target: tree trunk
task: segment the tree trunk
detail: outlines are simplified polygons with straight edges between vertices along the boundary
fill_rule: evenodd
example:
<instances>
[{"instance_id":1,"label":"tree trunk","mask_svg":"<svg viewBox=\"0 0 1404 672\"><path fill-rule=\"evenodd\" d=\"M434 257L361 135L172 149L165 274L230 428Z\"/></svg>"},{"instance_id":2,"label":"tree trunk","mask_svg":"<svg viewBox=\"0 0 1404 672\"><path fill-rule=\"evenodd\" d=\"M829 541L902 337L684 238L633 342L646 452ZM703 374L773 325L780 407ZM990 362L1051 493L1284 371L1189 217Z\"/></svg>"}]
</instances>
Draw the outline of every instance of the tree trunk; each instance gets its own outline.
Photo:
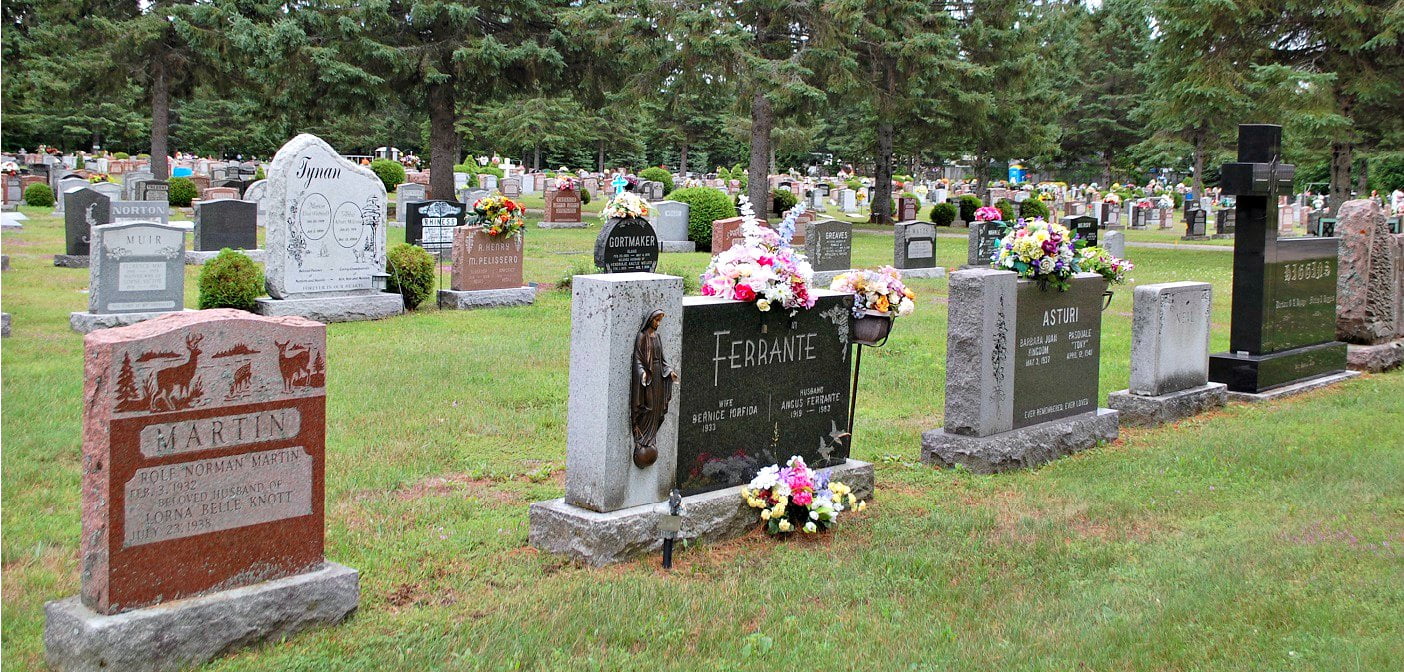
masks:
<instances>
[{"instance_id":1,"label":"tree trunk","mask_svg":"<svg viewBox=\"0 0 1404 672\"><path fill-rule=\"evenodd\" d=\"M534 146L533 163L533 169L540 172L541 166L541 148L539 144Z\"/></svg>"},{"instance_id":2,"label":"tree trunk","mask_svg":"<svg viewBox=\"0 0 1404 672\"><path fill-rule=\"evenodd\" d=\"M748 174L748 197L758 216L763 219L769 209L769 176L768 169L771 139L774 121L771 103L762 91L757 90L753 95L751 110L752 125Z\"/></svg>"},{"instance_id":3,"label":"tree trunk","mask_svg":"<svg viewBox=\"0 0 1404 672\"><path fill-rule=\"evenodd\" d=\"M680 148L680 154L678 170L679 175L686 177L688 165L688 152L689 144L687 139L684 139Z\"/></svg>"},{"instance_id":4,"label":"tree trunk","mask_svg":"<svg viewBox=\"0 0 1404 672\"><path fill-rule=\"evenodd\" d=\"M597 171L602 174L605 172L605 140L601 138L598 142Z\"/></svg>"},{"instance_id":5,"label":"tree trunk","mask_svg":"<svg viewBox=\"0 0 1404 672\"><path fill-rule=\"evenodd\" d=\"M168 180L170 175L168 160L169 110L170 112L169 85L163 61L158 57L152 61L152 86L151 93L152 107L151 152L150 168L153 178L157 180Z\"/></svg>"},{"instance_id":6,"label":"tree trunk","mask_svg":"<svg viewBox=\"0 0 1404 672\"><path fill-rule=\"evenodd\" d=\"M1111 179L1114 149L1109 148L1104 151L1103 160L1102 180L1101 184L1104 188L1112 184Z\"/></svg>"},{"instance_id":7,"label":"tree trunk","mask_svg":"<svg viewBox=\"0 0 1404 672\"><path fill-rule=\"evenodd\" d=\"M1358 198L1368 198L1370 194L1368 176L1368 160L1361 157L1357 167L1356 185L1355 192Z\"/></svg>"},{"instance_id":8,"label":"tree trunk","mask_svg":"<svg viewBox=\"0 0 1404 672\"><path fill-rule=\"evenodd\" d=\"M975 163L975 174L976 186L975 193L985 205L992 205L987 202L989 190L988 181L988 168L992 159L982 153L977 155Z\"/></svg>"},{"instance_id":9,"label":"tree trunk","mask_svg":"<svg viewBox=\"0 0 1404 672\"><path fill-rule=\"evenodd\" d=\"M1332 217L1336 216L1341 205L1350 199L1350 170L1353 159L1353 148L1350 143L1343 141L1332 141L1331 146L1329 209Z\"/></svg>"},{"instance_id":10,"label":"tree trunk","mask_svg":"<svg viewBox=\"0 0 1404 672\"><path fill-rule=\"evenodd\" d=\"M430 119L430 197L436 199L455 199L455 186L453 168L458 158L460 143L459 136L455 129L455 93L451 82L445 82L430 85L428 100Z\"/></svg>"},{"instance_id":11,"label":"tree trunk","mask_svg":"<svg viewBox=\"0 0 1404 672\"><path fill-rule=\"evenodd\" d=\"M1205 132L1201 129L1194 135L1193 152L1193 170L1192 189L1194 194L1199 195L1204 194L1203 175Z\"/></svg>"},{"instance_id":12,"label":"tree trunk","mask_svg":"<svg viewBox=\"0 0 1404 672\"><path fill-rule=\"evenodd\" d=\"M876 154L875 189L871 206L871 222L887 225L892 223L892 175L894 126L888 118L878 121L876 132L877 150Z\"/></svg>"}]
</instances>

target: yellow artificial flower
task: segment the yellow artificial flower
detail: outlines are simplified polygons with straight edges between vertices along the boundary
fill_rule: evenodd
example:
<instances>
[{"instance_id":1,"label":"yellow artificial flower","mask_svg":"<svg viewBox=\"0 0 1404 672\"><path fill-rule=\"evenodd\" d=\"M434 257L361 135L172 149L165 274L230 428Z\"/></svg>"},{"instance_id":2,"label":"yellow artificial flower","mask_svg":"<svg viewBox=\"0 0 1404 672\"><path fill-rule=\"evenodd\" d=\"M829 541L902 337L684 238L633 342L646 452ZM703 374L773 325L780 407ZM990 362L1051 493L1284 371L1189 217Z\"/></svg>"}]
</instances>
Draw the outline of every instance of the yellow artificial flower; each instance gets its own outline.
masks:
<instances>
[{"instance_id":1,"label":"yellow artificial flower","mask_svg":"<svg viewBox=\"0 0 1404 672\"><path fill-rule=\"evenodd\" d=\"M788 520L782 520L779 524L779 530L782 532L787 532L792 531L793 527Z\"/></svg>"},{"instance_id":2,"label":"yellow artificial flower","mask_svg":"<svg viewBox=\"0 0 1404 672\"><path fill-rule=\"evenodd\" d=\"M761 518L764 520L768 520L772 517L770 510L766 509L761 511Z\"/></svg>"}]
</instances>

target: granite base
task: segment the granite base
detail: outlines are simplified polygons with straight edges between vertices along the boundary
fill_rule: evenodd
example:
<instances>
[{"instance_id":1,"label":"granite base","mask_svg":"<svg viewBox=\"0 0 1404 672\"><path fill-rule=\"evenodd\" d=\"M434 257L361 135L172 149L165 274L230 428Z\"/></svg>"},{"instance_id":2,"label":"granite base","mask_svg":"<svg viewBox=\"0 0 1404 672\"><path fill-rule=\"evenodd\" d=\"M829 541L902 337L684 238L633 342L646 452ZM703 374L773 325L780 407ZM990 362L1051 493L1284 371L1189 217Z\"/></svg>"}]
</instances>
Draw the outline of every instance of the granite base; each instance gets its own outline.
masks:
<instances>
[{"instance_id":1,"label":"granite base","mask_svg":"<svg viewBox=\"0 0 1404 672\"><path fill-rule=\"evenodd\" d=\"M89 255L76 255L58 254L53 257L54 266L66 268L88 268L90 261Z\"/></svg>"},{"instance_id":2,"label":"granite base","mask_svg":"<svg viewBox=\"0 0 1404 672\"><path fill-rule=\"evenodd\" d=\"M1235 234L1215 234L1211 236L1211 239L1218 240L1230 240L1235 238Z\"/></svg>"},{"instance_id":3,"label":"granite base","mask_svg":"<svg viewBox=\"0 0 1404 672\"><path fill-rule=\"evenodd\" d=\"M976 473L994 473L1038 466L1063 456L1091 448L1099 442L1116 440L1119 432L1119 414L1116 410L1100 408L1095 411L1015 429L984 437L950 434L939 428L922 433L922 461L945 468L962 465Z\"/></svg>"},{"instance_id":4,"label":"granite base","mask_svg":"<svg viewBox=\"0 0 1404 672\"><path fill-rule=\"evenodd\" d=\"M537 224L538 228L547 229L575 229L588 228L588 224L583 222L546 222L544 221Z\"/></svg>"},{"instance_id":5,"label":"granite base","mask_svg":"<svg viewBox=\"0 0 1404 672\"><path fill-rule=\"evenodd\" d=\"M1353 370L1377 373L1392 369L1404 363L1404 338L1390 342L1373 345L1347 345L1347 366Z\"/></svg>"},{"instance_id":6,"label":"granite base","mask_svg":"<svg viewBox=\"0 0 1404 672\"><path fill-rule=\"evenodd\" d=\"M205 251L187 250L185 254L185 261L186 265L202 265L219 255L219 251ZM248 257L255 262L262 263L266 261L266 255L264 250L260 249L237 251Z\"/></svg>"},{"instance_id":7,"label":"granite base","mask_svg":"<svg viewBox=\"0 0 1404 672\"><path fill-rule=\"evenodd\" d=\"M594 567L618 563L640 555L659 552L662 547L662 535L658 529L659 520L668 512L666 503L646 504L604 513L597 512L568 504L562 499L532 503L529 510L529 542L538 549L568 557ZM760 525L759 511L746 505L740 494L743 485L685 497L682 506L682 526L677 539L699 542L716 542L742 536ZM845 464L832 468L832 478L849 486L859 499L872 500L874 488L874 470L870 463L849 459Z\"/></svg>"},{"instance_id":8,"label":"granite base","mask_svg":"<svg viewBox=\"0 0 1404 672\"><path fill-rule=\"evenodd\" d=\"M827 289L835 278L840 275L851 272L852 269L843 269L845 270L817 271L813 271L812 287Z\"/></svg>"},{"instance_id":9,"label":"granite base","mask_svg":"<svg viewBox=\"0 0 1404 672\"><path fill-rule=\"evenodd\" d=\"M1231 391L1252 394L1264 394L1275 388L1313 379L1345 370L1347 357L1346 343L1333 341L1260 355L1230 352L1211 354L1209 364L1209 381L1226 383Z\"/></svg>"},{"instance_id":10,"label":"granite base","mask_svg":"<svg viewBox=\"0 0 1404 672\"><path fill-rule=\"evenodd\" d=\"M204 663L230 651L265 641L280 641L310 627L339 624L355 612L359 601L359 578L358 571L329 561L313 571L267 582L112 615L97 614L83 605L78 596L45 604L44 646L48 666L66 672L93 672L102 671L159 672L179 670Z\"/></svg>"},{"instance_id":11,"label":"granite base","mask_svg":"<svg viewBox=\"0 0 1404 672\"><path fill-rule=\"evenodd\" d=\"M320 298L286 299L261 298L257 300L255 313L267 316L298 316L326 323L374 320L401 315L404 311L403 295L381 292L361 295Z\"/></svg>"},{"instance_id":12,"label":"granite base","mask_svg":"<svg viewBox=\"0 0 1404 672\"><path fill-rule=\"evenodd\" d=\"M1227 405L1227 386L1221 383L1209 383L1205 385L1157 396L1147 396L1132 394L1127 389L1111 393L1108 398L1108 406L1120 413L1120 422L1127 425L1143 427L1152 427L1189 417Z\"/></svg>"},{"instance_id":13,"label":"granite base","mask_svg":"<svg viewBox=\"0 0 1404 672\"><path fill-rule=\"evenodd\" d=\"M689 241L669 241L659 240L660 253L689 253L696 252L696 243Z\"/></svg>"},{"instance_id":14,"label":"granite base","mask_svg":"<svg viewBox=\"0 0 1404 672\"><path fill-rule=\"evenodd\" d=\"M1240 392L1230 389L1228 393L1228 400L1254 403L1273 400L1297 395L1344 381L1362 375L1357 371L1342 371L1281 386L1260 393Z\"/></svg>"},{"instance_id":15,"label":"granite base","mask_svg":"<svg viewBox=\"0 0 1404 672\"><path fill-rule=\"evenodd\" d=\"M534 301L536 292L535 287L525 286L518 288L460 291L450 290L438 290L438 308L446 310L469 310L483 308L492 308L511 307L531 305Z\"/></svg>"},{"instance_id":16,"label":"granite base","mask_svg":"<svg viewBox=\"0 0 1404 672\"><path fill-rule=\"evenodd\" d=\"M932 267L933 268L898 269L903 278L941 278L946 277L948 271L943 267Z\"/></svg>"},{"instance_id":17,"label":"granite base","mask_svg":"<svg viewBox=\"0 0 1404 672\"><path fill-rule=\"evenodd\" d=\"M1205 241L1210 239L1209 236L1195 236L1187 235L1181 237L1180 240L1185 241Z\"/></svg>"},{"instance_id":18,"label":"granite base","mask_svg":"<svg viewBox=\"0 0 1404 672\"><path fill-rule=\"evenodd\" d=\"M73 331L83 334L87 334L97 330L131 325L152 319L179 311L156 311L152 312L118 313L114 314L96 314L88 312L74 312L70 314L70 326ZM185 309L185 312L196 312L190 309Z\"/></svg>"}]
</instances>

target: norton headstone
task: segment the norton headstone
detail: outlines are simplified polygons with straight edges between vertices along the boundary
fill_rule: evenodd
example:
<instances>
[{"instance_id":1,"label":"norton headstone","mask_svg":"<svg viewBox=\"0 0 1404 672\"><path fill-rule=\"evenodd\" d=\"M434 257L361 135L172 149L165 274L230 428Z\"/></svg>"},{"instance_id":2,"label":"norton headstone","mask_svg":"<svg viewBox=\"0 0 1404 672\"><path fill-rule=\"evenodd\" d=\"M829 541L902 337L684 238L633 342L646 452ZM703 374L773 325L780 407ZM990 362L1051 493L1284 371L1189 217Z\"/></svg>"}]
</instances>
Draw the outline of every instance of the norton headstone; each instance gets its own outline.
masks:
<instances>
[{"instance_id":1,"label":"norton headstone","mask_svg":"<svg viewBox=\"0 0 1404 672\"><path fill-rule=\"evenodd\" d=\"M119 201L111 202L110 210L109 223L128 221L153 221L165 224L169 223L169 204L156 201Z\"/></svg>"}]
</instances>

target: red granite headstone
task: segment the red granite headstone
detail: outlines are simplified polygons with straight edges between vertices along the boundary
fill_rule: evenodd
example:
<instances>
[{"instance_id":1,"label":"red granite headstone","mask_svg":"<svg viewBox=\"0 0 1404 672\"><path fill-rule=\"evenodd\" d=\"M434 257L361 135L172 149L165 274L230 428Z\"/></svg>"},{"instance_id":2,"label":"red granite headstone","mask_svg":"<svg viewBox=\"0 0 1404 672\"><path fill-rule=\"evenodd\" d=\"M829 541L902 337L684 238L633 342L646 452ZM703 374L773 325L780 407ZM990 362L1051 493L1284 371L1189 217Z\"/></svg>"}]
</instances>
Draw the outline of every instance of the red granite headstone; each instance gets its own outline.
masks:
<instances>
[{"instance_id":1,"label":"red granite headstone","mask_svg":"<svg viewBox=\"0 0 1404 672\"><path fill-rule=\"evenodd\" d=\"M897 200L897 221L909 221L916 220L918 216L918 200L914 198L899 197Z\"/></svg>"},{"instance_id":2,"label":"red granite headstone","mask_svg":"<svg viewBox=\"0 0 1404 672\"><path fill-rule=\"evenodd\" d=\"M192 175L187 178L193 183L196 189L196 193L202 193L211 186L211 182L209 176L199 175Z\"/></svg>"},{"instance_id":3,"label":"red granite headstone","mask_svg":"<svg viewBox=\"0 0 1404 672\"><path fill-rule=\"evenodd\" d=\"M203 190L201 193L201 200L208 201L220 199L239 199L239 193L237 189L230 187L212 187Z\"/></svg>"},{"instance_id":4,"label":"red granite headstone","mask_svg":"<svg viewBox=\"0 0 1404 672\"><path fill-rule=\"evenodd\" d=\"M110 614L199 594L242 586L303 572L323 564L324 514L323 506L326 366L325 325L299 317L263 317L236 310L220 309L172 314L131 326L97 331L86 336L82 482L82 601L97 613Z\"/></svg>"},{"instance_id":5,"label":"red granite headstone","mask_svg":"<svg viewBox=\"0 0 1404 672\"><path fill-rule=\"evenodd\" d=\"M728 250L736 243L744 239L741 226L744 220L741 216L713 221L712 237L712 253L716 254Z\"/></svg>"},{"instance_id":6,"label":"red granite headstone","mask_svg":"<svg viewBox=\"0 0 1404 672\"><path fill-rule=\"evenodd\" d=\"M462 291L516 288L523 287L523 258L524 234L509 238L487 234L479 227L457 227L454 232L452 257L451 290Z\"/></svg>"},{"instance_id":7,"label":"red granite headstone","mask_svg":"<svg viewBox=\"0 0 1404 672\"><path fill-rule=\"evenodd\" d=\"M578 190L548 190L545 194L546 217L544 221L551 223L575 223L581 221L581 199Z\"/></svg>"}]
</instances>

